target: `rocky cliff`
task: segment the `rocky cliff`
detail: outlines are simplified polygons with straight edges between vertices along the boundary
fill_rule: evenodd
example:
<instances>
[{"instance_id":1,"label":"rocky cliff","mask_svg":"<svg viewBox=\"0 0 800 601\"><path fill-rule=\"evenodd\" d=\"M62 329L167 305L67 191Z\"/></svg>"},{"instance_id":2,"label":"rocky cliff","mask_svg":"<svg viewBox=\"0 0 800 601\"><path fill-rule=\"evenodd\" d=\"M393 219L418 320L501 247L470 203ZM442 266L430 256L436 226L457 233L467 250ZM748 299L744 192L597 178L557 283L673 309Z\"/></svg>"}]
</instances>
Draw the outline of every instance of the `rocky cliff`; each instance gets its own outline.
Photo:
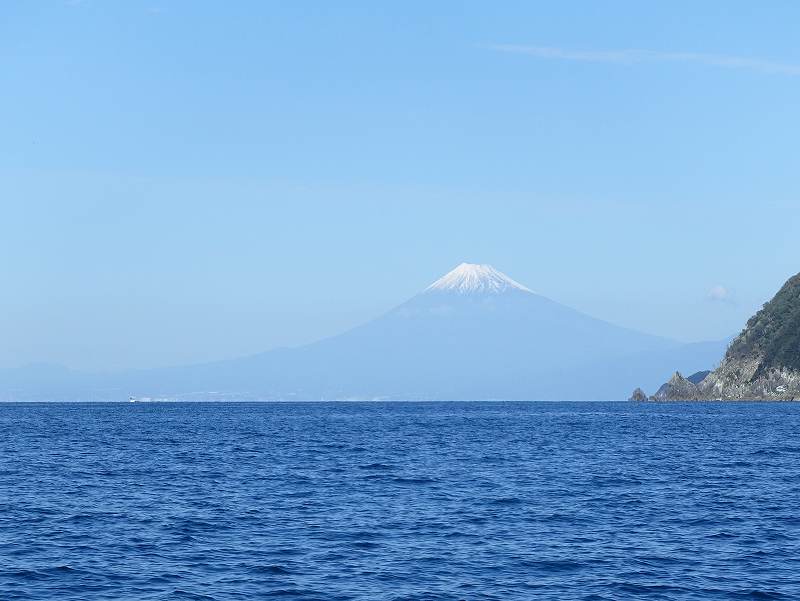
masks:
<instances>
[{"instance_id":1,"label":"rocky cliff","mask_svg":"<svg viewBox=\"0 0 800 601\"><path fill-rule=\"evenodd\" d=\"M771 301L750 319L742 332L730 345L719 367L697 384L677 374L654 395L653 400L800 400L800 273L789 279Z\"/></svg>"}]
</instances>

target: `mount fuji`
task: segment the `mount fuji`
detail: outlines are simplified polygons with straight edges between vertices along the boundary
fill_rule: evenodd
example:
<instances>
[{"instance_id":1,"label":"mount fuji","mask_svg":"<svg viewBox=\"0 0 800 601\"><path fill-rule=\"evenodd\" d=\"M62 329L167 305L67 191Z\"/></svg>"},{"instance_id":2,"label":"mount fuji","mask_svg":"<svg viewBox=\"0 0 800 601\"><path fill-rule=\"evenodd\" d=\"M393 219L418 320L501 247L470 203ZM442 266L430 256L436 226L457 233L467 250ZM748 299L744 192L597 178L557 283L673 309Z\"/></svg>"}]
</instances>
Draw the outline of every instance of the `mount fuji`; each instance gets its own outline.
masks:
<instances>
[{"instance_id":1,"label":"mount fuji","mask_svg":"<svg viewBox=\"0 0 800 601\"><path fill-rule=\"evenodd\" d=\"M613 325L560 304L534 292L489 265L462 263L418 294L382 316L339 335L300 347L270 351L245 358L181 367L138 371L93 378L75 376L81 394L96 398L127 398L128 394L176 398L385 399L625 399L635 383L659 382L677 366L687 372L711 368L724 349L724 342L689 345Z\"/></svg>"}]
</instances>

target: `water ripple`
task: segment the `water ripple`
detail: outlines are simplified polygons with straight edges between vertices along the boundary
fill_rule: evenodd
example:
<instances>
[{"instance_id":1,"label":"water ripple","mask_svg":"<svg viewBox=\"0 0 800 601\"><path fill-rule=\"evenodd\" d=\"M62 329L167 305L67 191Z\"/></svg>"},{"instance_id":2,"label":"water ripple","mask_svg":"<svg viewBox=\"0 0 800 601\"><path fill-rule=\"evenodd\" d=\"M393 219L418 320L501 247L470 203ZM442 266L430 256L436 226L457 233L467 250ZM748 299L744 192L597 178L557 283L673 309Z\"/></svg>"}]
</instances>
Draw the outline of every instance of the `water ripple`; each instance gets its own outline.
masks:
<instances>
[{"instance_id":1,"label":"water ripple","mask_svg":"<svg viewBox=\"0 0 800 601\"><path fill-rule=\"evenodd\" d=\"M607 600L800 599L800 483L798 479L800 404L465 403L274 403L270 404L0 404L0 600L101 601L300 599L304 600Z\"/></svg>"}]
</instances>

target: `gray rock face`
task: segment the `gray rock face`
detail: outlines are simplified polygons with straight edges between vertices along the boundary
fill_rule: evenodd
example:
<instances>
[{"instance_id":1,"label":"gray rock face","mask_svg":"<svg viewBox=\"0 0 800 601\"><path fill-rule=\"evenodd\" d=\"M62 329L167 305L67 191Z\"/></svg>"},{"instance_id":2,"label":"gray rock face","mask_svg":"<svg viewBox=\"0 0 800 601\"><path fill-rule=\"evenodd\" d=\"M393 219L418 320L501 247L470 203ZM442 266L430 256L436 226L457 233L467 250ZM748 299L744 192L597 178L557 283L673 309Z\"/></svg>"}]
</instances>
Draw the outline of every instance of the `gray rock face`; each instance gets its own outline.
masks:
<instances>
[{"instance_id":1,"label":"gray rock face","mask_svg":"<svg viewBox=\"0 0 800 601\"><path fill-rule=\"evenodd\" d=\"M732 359L726 358L717 370L711 373L700 385L701 396L705 399L734 400L793 400L800 399L800 371L785 368L771 368L765 371L761 370L761 363L758 358L746 359Z\"/></svg>"},{"instance_id":2,"label":"gray rock face","mask_svg":"<svg viewBox=\"0 0 800 601\"><path fill-rule=\"evenodd\" d=\"M697 384L677 373L653 395L650 400L706 400L757 401L761 400L774 401L789 401L800 400L800 372L794 370L773 368L757 377L753 377L761 364L756 360L725 359L717 369L711 372Z\"/></svg>"},{"instance_id":3,"label":"gray rock face","mask_svg":"<svg viewBox=\"0 0 800 601\"><path fill-rule=\"evenodd\" d=\"M659 389L651 399L656 401L671 400L698 400L701 395L700 391L697 385L682 376L679 372L675 372L671 379Z\"/></svg>"},{"instance_id":4,"label":"gray rock face","mask_svg":"<svg viewBox=\"0 0 800 601\"><path fill-rule=\"evenodd\" d=\"M648 398L645 392L640 388L636 388L629 399L629 401L640 402L647 401Z\"/></svg>"}]
</instances>

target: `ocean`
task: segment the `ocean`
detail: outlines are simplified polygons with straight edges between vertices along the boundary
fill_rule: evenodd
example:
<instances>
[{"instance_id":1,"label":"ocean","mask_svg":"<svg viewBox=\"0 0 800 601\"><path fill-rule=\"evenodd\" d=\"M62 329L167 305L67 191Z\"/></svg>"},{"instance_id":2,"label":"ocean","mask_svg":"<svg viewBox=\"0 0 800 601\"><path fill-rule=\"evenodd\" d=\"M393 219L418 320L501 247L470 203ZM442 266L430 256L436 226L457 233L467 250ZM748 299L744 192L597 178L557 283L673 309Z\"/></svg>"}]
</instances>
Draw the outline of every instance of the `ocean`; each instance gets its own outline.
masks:
<instances>
[{"instance_id":1,"label":"ocean","mask_svg":"<svg viewBox=\"0 0 800 601\"><path fill-rule=\"evenodd\" d=\"M441 600L800 599L800 404L730 403L667 404L586 402L326 403L0 404L0 598L4 600Z\"/></svg>"}]
</instances>

